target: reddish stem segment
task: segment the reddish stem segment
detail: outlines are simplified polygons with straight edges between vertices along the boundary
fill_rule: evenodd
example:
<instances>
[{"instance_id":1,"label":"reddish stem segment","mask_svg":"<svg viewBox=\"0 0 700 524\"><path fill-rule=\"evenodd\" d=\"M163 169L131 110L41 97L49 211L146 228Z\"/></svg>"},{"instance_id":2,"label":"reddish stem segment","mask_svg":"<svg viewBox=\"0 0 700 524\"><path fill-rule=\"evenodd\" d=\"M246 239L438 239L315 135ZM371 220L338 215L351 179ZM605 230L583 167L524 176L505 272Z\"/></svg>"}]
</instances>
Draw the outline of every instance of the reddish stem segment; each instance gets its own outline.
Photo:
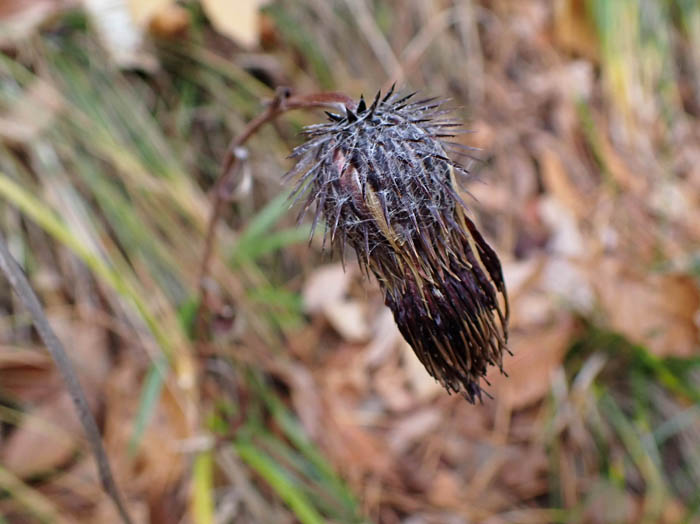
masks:
<instances>
[{"instance_id":1,"label":"reddish stem segment","mask_svg":"<svg viewBox=\"0 0 700 524\"><path fill-rule=\"evenodd\" d=\"M328 108L344 111L346 107L354 111L356 103L345 94L332 92L301 95L294 95L289 88L278 88L273 98L262 113L249 122L240 135L233 138L229 144L222 165L221 174L213 189L212 211L209 219L198 277L199 302L195 323L195 335L197 339L203 339L205 334L207 305L207 280L209 276L214 247L217 226L222 216L226 205L230 200L233 191L239 182L238 177L239 173L237 149L242 146L265 124L272 121L287 111L299 109L306 110L322 108Z\"/></svg>"}]
</instances>

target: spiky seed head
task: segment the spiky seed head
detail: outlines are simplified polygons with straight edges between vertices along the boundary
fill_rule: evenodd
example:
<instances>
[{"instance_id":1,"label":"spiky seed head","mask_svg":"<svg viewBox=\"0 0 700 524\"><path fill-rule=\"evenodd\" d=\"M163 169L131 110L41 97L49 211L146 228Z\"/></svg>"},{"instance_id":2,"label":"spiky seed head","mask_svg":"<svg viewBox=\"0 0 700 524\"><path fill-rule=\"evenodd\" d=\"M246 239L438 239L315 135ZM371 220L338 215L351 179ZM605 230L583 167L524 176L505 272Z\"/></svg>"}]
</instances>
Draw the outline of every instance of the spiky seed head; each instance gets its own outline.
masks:
<instances>
[{"instance_id":1,"label":"spiky seed head","mask_svg":"<svg viewBox=\"0 0 700 524\"><path fill-rule=\"evenodd\" d=\"M471 402L481 398L480 380L485 377L489 364L502 369L503 352L507 350L508 303L500 262L468 216L466 206L457 191L457 179L467 174L466 169L448 155L452 144L447 140L459 132L460 123L448 118L449 111L441 109L444 101L433 99L412 101L413 94L405 96L394 94L393 88L384 98L378 93L369 107L362 97L355 108L347 107L344 114L328 113L329 122L305 128L308 141L291 152L298 164L285 176L296 181L292 195L297 200L305 198L299 219L313 208L313 230L322 216L325 223L324 247L327 241L343 260L346 245L354 248L362 271L376 277L401 332L429 373L450 392L460 392Z\"/></svg>"}]
</instances>

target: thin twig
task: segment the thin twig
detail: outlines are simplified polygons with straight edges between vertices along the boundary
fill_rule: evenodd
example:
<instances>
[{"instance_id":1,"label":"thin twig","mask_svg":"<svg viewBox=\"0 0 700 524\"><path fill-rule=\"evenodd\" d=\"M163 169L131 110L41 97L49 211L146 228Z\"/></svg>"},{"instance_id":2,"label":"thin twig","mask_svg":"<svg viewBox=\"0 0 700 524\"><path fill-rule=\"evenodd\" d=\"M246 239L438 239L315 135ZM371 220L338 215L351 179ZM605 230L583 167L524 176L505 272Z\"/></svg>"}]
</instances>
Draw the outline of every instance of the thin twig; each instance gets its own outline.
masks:
<instances>
[{"instance_id":1,"label":"thin twig","mask_svg":"<svg viewBox=\"0 0 700 524\"><path fill-rule=\"evenodd\" d=\"M229 145L223 162L220 176L213 189L213 198L212 209L205 238L205 243L198 275L198 288L199 296L197 313L195 319L195 335L197 339L203 339L205 331L205 321L207 289L207 284L214 247L217 225L229 200L238 182L237 177L239 172L237 168L240 155L239 150L263 125L275 119L282 114L290 110L305 109L330 108L343 111L346 107L355 109L355 102L345 94L331 92L327 93L316 93L305 95L293 95L288 88L278 88L273 98L262 113L248 123L240 135L232 139Z\"/></svg>"},{"instance_id":2,"label":"thin twig","mask_svg":"<svg viewBox=\"0 0 700 524\"><path fill-rule=\"evenodd\" d=\"M118 488L112 474L108 458L104 449L98 427L90 409L84 393L72 364L62 344L53 331L45 315L42 307L21 269L12 256L2 236L0 236L0 267L26 309L30 312L34 324L63 378L65 384L70 394L95 458L103 488L112 499L124 523L131 524L132 521L120 495Z\"/></svg>"}]
</instances>

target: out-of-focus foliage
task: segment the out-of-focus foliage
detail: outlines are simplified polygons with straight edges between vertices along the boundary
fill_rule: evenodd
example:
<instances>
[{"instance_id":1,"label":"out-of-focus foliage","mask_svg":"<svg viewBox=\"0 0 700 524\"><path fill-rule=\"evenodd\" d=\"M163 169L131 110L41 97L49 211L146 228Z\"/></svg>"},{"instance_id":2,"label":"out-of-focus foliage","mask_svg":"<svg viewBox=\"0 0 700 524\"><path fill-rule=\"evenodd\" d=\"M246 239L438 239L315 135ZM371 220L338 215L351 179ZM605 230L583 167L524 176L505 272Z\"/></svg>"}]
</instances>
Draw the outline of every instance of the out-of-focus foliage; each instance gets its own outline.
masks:
<instances>
[{"instance_id":1,"label":"out-of-focus foliage","mask_svg":"<svg viewBox=\"0 0 700 524\"><path fill-rule=\"evenodd\" d=\"M12 1L0 5L0 225L75 362L101 426L109 455L132 512L143 522L336 522L429 523L474 522L696 522L700 517L700 105L700 4L693 0L454 0L270 2L256 12L244 42L230 31L244 20L217 19L216 2ZM395 82L431 95L450 96L473 132L459 139L481 149L464 189L474 217L503 260L512 307L511 350L503 365L509 376L490 375L492 399L474 407L442 390L426 373L398 332L375 284L363 281L353 261L346 268L320 255L321 237L308 242L309 226L296 227L280 182L301 127L323 117L292 112L250 140L244 180L218 230L208 298L212 317L206 344L193 341L199 271L213 186L229 140L260 110L279 84L304 92L335 88L356 97ZM115 512L101 491L68 396L23 311L5 286L0 294L0 521L116 522Z\"/></svg>"}]
</instances>

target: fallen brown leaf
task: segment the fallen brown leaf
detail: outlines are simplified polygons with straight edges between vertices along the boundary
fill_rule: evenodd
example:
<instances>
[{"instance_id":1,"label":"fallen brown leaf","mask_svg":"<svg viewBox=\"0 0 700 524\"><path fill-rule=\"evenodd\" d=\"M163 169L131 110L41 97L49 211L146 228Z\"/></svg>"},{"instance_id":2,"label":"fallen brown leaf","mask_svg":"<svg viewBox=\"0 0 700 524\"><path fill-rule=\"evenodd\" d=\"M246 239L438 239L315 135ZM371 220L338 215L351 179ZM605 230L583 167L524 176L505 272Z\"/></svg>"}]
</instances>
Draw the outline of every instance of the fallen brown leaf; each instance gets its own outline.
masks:
<instances>
[{"instance_id":1,"label":"fallen brown leaf","mask_svg":"<svg viewBox=\"0 0 700 524\"><path fill-rule=\"evenodd\" d=\"M204 10L215 29L245 47L252 47L258 44L260 30L260 8L265 4L267 0L237 0L233 2L229 0L201 0Z\"/></svg>"},{"instance_id":2,"label":"fallen brown leaf","mask_svg":"<svg viewBox=\"0 0 700 524\"><path fill-rule=\"evenodd\" d=\"M174 0L127 0L128 9L134 22L143 28L147 27L153 18L157 16L160 13L168 9L171 5L175 3Z\"/></svg>"},{"instance_id":3,"label":"fallen brown leaf","mask_svg":"<svg viewBox=\"0 0 700 524\"><path fill-rule=\"evenodd\" d=\"M600 53L596 29L588 14L588 10L585 0L556 0L554 4L554 35L558 44L571 52L579 54L594 62L598 62Z\"/></svg>"},{"instance_id":4,"label":"fallen brown leaf","mask_svg":"<svg viewBox=\"0 0 700 524\"><path fill-rule=\"evenodd\" d=\"M444 507L453 508L461 505L463 498L463 487L457 476L452 471L441 469L432 480L428 496L431 503L439 507Z\"/></svg>"},{"instance_id":5,"label":"fallen brown leaf","mask_svg":"<svg viewBox=\"0 0 700 524\"><path fill-rule=\"evenodd\" d=\"M373 386L386 405L387 409L394 411L403 411L411 407L414 403L414 398L409 392L406 387L406 376L403 370L399 367L395 361L389 360L373 375Z\"/></svg>"},{"instance_id":6,"label":"fallen brown leaf","mask_svg":"<svg viewBox=\"0 0 700 524\"><path fill-rule=\"evenodd\" d=\"M365 303L358 301L351 300L342 302L336 302L326 305L323 310L326 317L329 322L333 327L343 338L349 342L362 342L368 340L370 333L370 329L367 320Z\"/></svg>"},{"instance_id":7,"label":"fallen brown leaf","mask_svg":"<svg viewBox=\"0 0 700 524\"><path fill-rule=\"evenodd\" d=\"M432 377L427 372L424 366L418 359L410 345L402 339L400 346L407 381L419 401L426 401L440 395L444 394L444 390L440 384Z\"/></svg>"},{"instance_id":8,"label":"fallen brown leaf","mask_svg":"<svg viewBox=\"0 0 700 524\"><path fill-rule=\"evenodd\" d=\"M647 346L656 356L673 356L686 357L699 354L700 348L700 330L698 324L698 315L700 311L700 291L692 278L682 274L640 274L627 267L623 262L608 258L591 270L591 279L595 288L602 312L603 319L610 328L623 334L631 340Z\"/></svg>"},{"instance_id":9,"label":"fallen brown leaf","mask_svg":"<svg viewBox=\"0 0 700 524\"><path fill-rule=\"evenodd\" d=\"M410 413L402 419L396 422L388 438L389 444L394 454L399 455L403 453L413 444L421 440L436 429L443 420L442 415L438 409L434 408L427 408Z\"/></svg>"},{"instance_id":10,"label":"fallen brown leaf","mask_svg":"<svg viewBox=\"0 0 700 524\"><path fill-rule=\"evenodd\" d=\"M509 377L500 374L497 368L491 368L488 378L494 386L488 390L499 402L503 402L508 409L512 410L525 407L541 399L549 390L552 373L561 363L575 330L575 323L570 315L562 314L549 324L532 328L524 333L514 333L511 340L510 347L515 356L504 358L504 368Z\"/></svg>"},{"instance_id":11,"label":"fallen brown leaf","mask_svg":"<svg viewBox=\"0 0 700 524\"><path fill-rule=\"evenodd\" d=\"M326 423L327 431L324 438L328 452L336 464L342 465L345 475L359 485L364 475L371 473L381 476L391 475L393 458L384 439L361 427L348 408L341 403L330 401L326 409L328 416Z\"/></svg>"},{"instance_id":12,"label":"fallen brown leaf","mask_svg":"<svg viewBox=\"0 0 700 524\"><path fill-rule=\"evenodd\" d=\"M17 429L11 433L0 452L0 464L22 479L52 471L66 462L76 452L82 433L82 427L77 417L71 398L67 392L61 392L56 395L48 398L33 410L30 416L25 417Z\"/></svg>"},{"instance_id":13,"label":"fallen brown leaf","mask_svg":"<svg viewBox=\"0 0 700 524\"><path fill-rule=\"evenodd\" d=\"M10 46L30 36L45 22L61 10L74 5L78 1L62 0L3 0L0 4L0 47Z\"/></svg>"},{"instance_id":14,"label":"fallen brown leaf","mask_svg":"<svg viewBox=\"0 0 700 524\"><path fill-rule=\"evenodd\" d=\"M53 370L53 364L48 356L39 349L28 349L8 347L0 347L0 393L11 396L17 401L32 404L39 402L44 397L60 388L61 384L60 380Z\"/></svg>"},{"instance_id":15,"label":"fallen brown leaf","mask_svg":"<svg viewBox=\"0 0 700 524\"><path fill-rule=\"evenodd\" d=\"M315 313L321 311L326 305L342 301L347 293L350 284L351 276L351 271L345 271L341 264L334 264L320 267L313 272L306 281L302 294L304 309L309 313Z\"/></svg>"},{"instance_id":16,"label":"fallen brown leaf","mask_svg":"<svg viewBox=\"0 0 700 524\"><path fill-rule=\"evenodd\" d=\"M0 452L0 461L11 471L21 477L27 477L54 469L68 460L78 448L83 432L70 397L53 364L42 350L9 350L0 351L0 377L2 381L2 388L16 395L17 400L28 405L36 404L7 440ZM50 314L50 322L72 361L92 409L96 409L99 396L99 388L110 369L105 329L82 322L75 321L62 315Z\"/></svg>"},{"instance_id":17,"label":"fallen brown leaf","mask_svg":"<svg viewBox=\"0 0 700 524\"><path fill-rule=\"evenodd\" d=\"M549 194L555 198L564 206L579 218L585 217L590 208L590 204L572 182L567 173L565 166L556 150L562 148L556 144L547 142L542 145L538 159L540 164L543 182Z\"/></svg>"},{"instance_id":18,"label":"fallen brown leaf","mask_svg":"<svg viewBox=\"0 0 700 524\"><path fill-rule=\"evenodd\" d=\"M139 407L139 395L134 395L134 391L139 391L143 385L134 373L135 362L124 361L119 367L112 370L105 389L106 418L104 432L105 445L111 457L119 457L122 461L113 461L116 477L121 479L120 485L129 487L125 491L147 496L152 505L158 506L161 500L180 478L185 466L185 457L180 442L188 436L187 423L181 410L173 398L167 386L163 388L161 396L133 460L126 462L124 450L128 449Z\"/></svg>"}]
</instances>

